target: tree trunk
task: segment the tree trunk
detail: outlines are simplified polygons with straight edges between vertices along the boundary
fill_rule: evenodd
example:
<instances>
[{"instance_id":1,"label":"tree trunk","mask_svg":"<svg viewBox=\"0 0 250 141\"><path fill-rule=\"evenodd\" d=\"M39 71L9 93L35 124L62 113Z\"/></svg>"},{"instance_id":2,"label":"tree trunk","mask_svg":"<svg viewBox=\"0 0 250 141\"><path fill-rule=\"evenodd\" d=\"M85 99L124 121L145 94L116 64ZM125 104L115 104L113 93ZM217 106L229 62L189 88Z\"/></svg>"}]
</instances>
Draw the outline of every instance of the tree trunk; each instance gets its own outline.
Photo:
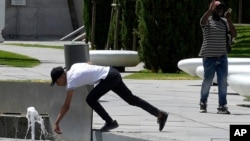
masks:
<instances>
[{"instance_id":1,"label":"tree trunk","mask_svg":"<svg viewBox=\"0 0 250 141\"><path fill-rule=\"evenodd\" d=\"M92 26L91 33L91 45L94 50L96 48L95 43L95 31L96 17L96 0L91 1L93 2L92 5L92 24L91 28Z\"/></svg>"},{"instance_id":2,"label":"tree trunk","mask_svg":"<svg viewBox=\"0 0 250 141\"><path fill-rule=\"evenodd\" d=\"M242 23L242 0L239 0L239 8L238 19L238 23Z\"/></svg>"}]
</instances>

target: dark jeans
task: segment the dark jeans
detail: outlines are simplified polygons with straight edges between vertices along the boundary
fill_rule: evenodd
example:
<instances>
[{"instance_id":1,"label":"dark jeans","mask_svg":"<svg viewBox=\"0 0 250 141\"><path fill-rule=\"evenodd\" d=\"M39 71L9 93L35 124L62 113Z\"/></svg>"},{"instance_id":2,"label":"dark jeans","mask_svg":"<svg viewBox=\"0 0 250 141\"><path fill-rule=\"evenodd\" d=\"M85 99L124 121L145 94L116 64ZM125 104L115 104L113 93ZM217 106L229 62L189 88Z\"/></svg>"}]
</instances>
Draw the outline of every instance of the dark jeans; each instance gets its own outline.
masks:
<instances>
[{"instance_id":1,"label":"dark jeans","mask_svg":"<svg viewBox=\"0 0 250 141\"><path fill-rule=\"evenodd\" d=\"M115 69L111 67L106 79L101 80L99 84L90 92L86 99L87 102L100 117L107 122L109 122L114 121L101 105L98 101L100 98L110 90L111 90L121 97L124 100L131 105L140 107L151 114L157 117L159 113L159 110L150 104L138 97L132 94L132 93L127 87L122 80L121 76L118 70Z\"/></svg>"},{"instance_id":2,"label":"dark jeans","mask_svg":"<svg viewBox=\"0 0 250 141\"><path fill-rule=\"evenodd\" d=\"M216 72L217 78L218 88L219 102L218 102L220 106L225 106L227 103L227 85L228 67L228 60L226 55L219 57L207 57L203 58L204 76L203 83L202 81L201 96L201 101L203 102L207 102L211 85Z\"/></svg>"}]
</instances>

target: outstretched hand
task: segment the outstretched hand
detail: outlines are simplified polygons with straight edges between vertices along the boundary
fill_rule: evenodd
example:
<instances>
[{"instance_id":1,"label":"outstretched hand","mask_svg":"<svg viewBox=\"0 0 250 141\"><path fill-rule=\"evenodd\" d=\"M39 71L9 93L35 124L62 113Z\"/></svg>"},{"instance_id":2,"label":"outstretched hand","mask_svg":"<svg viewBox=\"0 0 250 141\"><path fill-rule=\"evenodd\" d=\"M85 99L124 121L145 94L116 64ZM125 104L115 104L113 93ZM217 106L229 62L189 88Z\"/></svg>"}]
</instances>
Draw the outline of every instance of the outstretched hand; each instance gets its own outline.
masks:
<instances>
[{"instance_id":1,"label":"outstretched hand","mask_svg":"<svg viewBox=\"0 0 250 141\"><path fill-rule=\"evenodd\" d=\"M59 125L55 125L55 127L54 131L58 134L62 134L61 130L60 129Z\"/></svg>"}]
</instances>

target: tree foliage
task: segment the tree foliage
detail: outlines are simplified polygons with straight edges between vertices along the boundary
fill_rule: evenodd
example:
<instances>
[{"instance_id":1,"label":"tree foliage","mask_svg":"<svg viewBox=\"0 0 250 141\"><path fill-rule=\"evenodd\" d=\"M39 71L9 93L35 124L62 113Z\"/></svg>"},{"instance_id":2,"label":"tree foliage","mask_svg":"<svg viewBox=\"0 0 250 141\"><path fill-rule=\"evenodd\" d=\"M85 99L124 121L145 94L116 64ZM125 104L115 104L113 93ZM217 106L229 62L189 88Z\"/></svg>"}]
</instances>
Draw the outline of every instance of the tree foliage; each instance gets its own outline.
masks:
<instances>
[{"instance_id":1,"label":"tree foliage","mask_svg":"<svg viewBox=\"0 0 250 141\"><path fill-rule=\"evenodd\" d=\"M202 41L202 31L199 22L201 17L208 8L211 0L138 0L116 0L120 5L120 18L118 22L120 28L119 31L119 47L125 49L132 49L134 30L135 28L138 32L139 41L138 42L139 46L138 50L141 61L145 62L145 67L152 70L153 72L157 72L160 70L163 72L173 73L178 72L177 64L179 60L192 57L198 57L198 53L200 49ZM108 36L108 30L110 31L109 38L110 44L114 44L115 25L116 23L114 15L110 22L111 12L111 4L113 0L95 0L99 2L97 5L96 26L96 44L100 49L104 49ZM227 6L233 8L233 21L237 20L238 0L227 0L225 2ZM89 13L85 21L86 29L88 24L91 28L91 18ZM88 6L91 6L90 0L83 0L86 1ZM84 12L90 12L90 9L85 9ZM87 33L89 36L89 31Z\"/></svg>"},{"instance_id":2,"label":"tree foliage","mask_svg":"<svg viewBox=\"0 0 250 141\"><path fill-rule=\"evenodd\" d=\"M133 30L137 28L137 18L135 12L135 6L136 0L125 0L127 1L119 0L114 0L112 1L120 6L116 7L114 6L111 12L111 19L109 27L108 42L108 48L114 49L114 44L116 36L116 32L118 32L118 48L115 49L119 49L132 50L133 42L133 38L134 34ZM119 13L117 13L118 11L119 9ZM117 25L118 23L118 27Z\"/></svg>"},{"instance_id":3,"label":"tree foliage","mask_svg":"<svg viewBox=\"0 0 250 141\"><path fill-rule=\"evenodd\" d=\"M84 7L83 12L84 18L84 22L86 30L87 39L90 40L91 38L91 30L94 28L95 28L95 43L96 49L104 49L106 44L109 26L111 10L111 6L112 0L84 0ZM96 27L92 27L92 14L93 8L92 10L93 3L91 2L95 1L96 3L96 16L94 17L96 22L95 21L95 26Z\"/></svg>"},{"instance_id":4,"label":"tree foliage","mask_svg":"<svg viewBox=\"0 0 250 141\"><path fill-rule=\"evenodd\" d=\"M134 30L137 29L138 22L137 17L135 12L135 8L136 0L120 0L121 6L121 41L121 47L124 49L129 50L133 50L132 45L133 47L133 36L136 36L136 34Z\"/></svg>"},{"instance_id":5,"label":"tree foliage","mask_svg":"<svg viewBox=\"0 0 250 141\"><path fill-rule=\"evenodd\" d=\"M138 27L140 34L140 51L139 51L141 59L143 60L148 68L156 72L160 69L164 72L177 72L177 62L181 59L189 57L197 56L198 52L201 42L201 30L199 26L199 20L201 15L204 11L204 1L186 0L174 1L176 0L138 0L136 9L139 21L139 25Z\"/></svg>"},{"instance_id":6,"label":"tree foliage","mask_svg":"<svg viewBox=\"0 0 250 141\"><path fill-rule=\"evenodd\" d=\"M83 18L85 29L86 35L86 39L87 43L91 38L90 36L91 34L91 22L92 16L91 18L92 14L92 5L91 0L82 0L84 1L83 4L84 2L83 7Z\"/></svg>"}]
</instances>

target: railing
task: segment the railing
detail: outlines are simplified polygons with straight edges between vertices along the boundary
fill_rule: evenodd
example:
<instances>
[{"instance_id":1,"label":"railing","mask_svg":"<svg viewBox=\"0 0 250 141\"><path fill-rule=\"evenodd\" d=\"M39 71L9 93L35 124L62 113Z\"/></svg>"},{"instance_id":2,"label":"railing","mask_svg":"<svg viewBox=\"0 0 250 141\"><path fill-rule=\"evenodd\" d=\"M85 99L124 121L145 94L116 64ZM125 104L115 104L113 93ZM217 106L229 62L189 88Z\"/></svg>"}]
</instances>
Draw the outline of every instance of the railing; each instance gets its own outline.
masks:
<instances>
[{"instance_id":1,"label":"railing","mask_svg":"<svg viewBox=\"0 0 250 141\"><path fill-rule=\"evenodd\" d=\"M78 33L84 29L84 26L82 26L80 27L74 31L70 33L59 40L61 41L65 40L74 35ZM85 37L86 35L86 33L83 33L73 39L72 41L75 41Z\"/></svg>"}]
</instances>

